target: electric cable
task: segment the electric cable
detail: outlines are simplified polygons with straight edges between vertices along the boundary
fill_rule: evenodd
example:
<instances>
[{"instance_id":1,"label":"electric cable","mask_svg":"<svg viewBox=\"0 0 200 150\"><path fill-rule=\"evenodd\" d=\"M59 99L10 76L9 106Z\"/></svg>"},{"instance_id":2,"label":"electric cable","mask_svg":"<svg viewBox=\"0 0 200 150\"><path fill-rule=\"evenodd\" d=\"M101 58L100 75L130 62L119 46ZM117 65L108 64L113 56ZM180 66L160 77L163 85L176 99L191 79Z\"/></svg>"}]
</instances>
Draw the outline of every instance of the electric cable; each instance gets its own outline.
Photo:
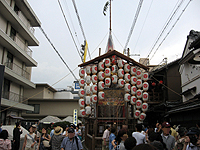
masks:
<instances>
[{"instance_id":1,"label":"electric cable","mask_svg":"<svg viewBox=\"0 0 200 150\"><path fill-rule=\"evenodd\" d=\"M113 31L112 32L114 35L118 42L121 46L123 49L123 46L120 42L116 36Z\"/></svg>"}]
</instances>

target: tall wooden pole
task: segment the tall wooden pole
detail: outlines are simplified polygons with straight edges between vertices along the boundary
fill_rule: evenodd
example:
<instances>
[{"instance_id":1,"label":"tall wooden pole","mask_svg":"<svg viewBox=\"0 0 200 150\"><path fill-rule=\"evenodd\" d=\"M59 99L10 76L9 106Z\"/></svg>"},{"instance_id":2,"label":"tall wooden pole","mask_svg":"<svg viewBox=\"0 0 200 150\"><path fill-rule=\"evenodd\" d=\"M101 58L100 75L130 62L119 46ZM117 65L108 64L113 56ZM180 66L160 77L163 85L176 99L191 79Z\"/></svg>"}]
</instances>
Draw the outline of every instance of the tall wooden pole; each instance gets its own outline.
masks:
<instances>
[{"instance_id":1,"label":"tall wooden pole","mask_svg":"<svg viewBox=\"0 0 200 150\"><path fill-rule=\"evenodd\" d=\"M110 1L110 33L111 31L111 0Z\"/></svg>"}]
</instances>

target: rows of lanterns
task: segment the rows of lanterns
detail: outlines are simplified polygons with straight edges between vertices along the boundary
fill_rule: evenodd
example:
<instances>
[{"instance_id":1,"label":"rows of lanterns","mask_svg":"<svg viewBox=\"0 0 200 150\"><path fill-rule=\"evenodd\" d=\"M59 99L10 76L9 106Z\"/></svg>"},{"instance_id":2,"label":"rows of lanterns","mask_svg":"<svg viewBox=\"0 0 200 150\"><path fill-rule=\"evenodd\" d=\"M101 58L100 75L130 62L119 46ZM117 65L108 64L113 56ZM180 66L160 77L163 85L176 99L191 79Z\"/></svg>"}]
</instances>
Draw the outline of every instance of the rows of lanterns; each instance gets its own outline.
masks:
<instances>
[{"instance_id":1,"label":"rows of lanterns","mask_svg":"<svg viewBox=\"0 0 200 150\"><path fill-rule=\"evenodd\" d=\"M80 111L80 115L83 117L92 113L91 108L91 103L96 103L98 99L100 100L104 100L104 86L108 88L113 84L118 84L118 88L124 88L125 92L124 97L124 101L132 103L130 104L135 105L136 110L134 112L134 117L142 122L146 117L145 113L148 109L147 101L149 96L147 92L149 85L147 81L148 79L148 72L142 72L141 68L134 66L129 65L131 64L126 63L121 59L117 60L116 55L113 55L111 59L107 58L103 61L99 62L98 65L92 64L94 65L89 65L84 68L80 68L79 73L80 78L79 83L80 87L79 94L80 98L79 101Z\"/></svg>"}]
</instances>

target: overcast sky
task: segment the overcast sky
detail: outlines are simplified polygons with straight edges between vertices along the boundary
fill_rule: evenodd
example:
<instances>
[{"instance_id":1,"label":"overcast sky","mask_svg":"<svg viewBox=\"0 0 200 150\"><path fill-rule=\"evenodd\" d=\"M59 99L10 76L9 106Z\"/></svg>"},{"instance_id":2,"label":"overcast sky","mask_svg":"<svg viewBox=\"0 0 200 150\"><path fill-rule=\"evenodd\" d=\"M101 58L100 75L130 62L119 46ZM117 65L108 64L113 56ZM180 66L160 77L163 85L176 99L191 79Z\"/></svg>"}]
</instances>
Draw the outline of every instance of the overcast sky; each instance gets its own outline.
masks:
<instances>
[{"instance_id":1,"label":"overcast sky","mask_svg":"<svg viewBox=\"0 0 200 150\"><path fill-rule=\"evenodd\" d=\"M130 56L137 61L141 58L146 58L151 50L160 33L170 16L181 2L181 0L144 0L136 23L132 35L128 44L132 54L140 54L140 56ZM169 63L170 62L181 57L185 44L188 35L191 30L200 31L200 8L199 10L200 0L192 0L175 26L171 31L171 29L189 1L190 0L182 0L183 2L177 13L160 39L150 55L150 64L153 65L159 64L166 56ZM58 0L28 0L29 3L37 16L41 22L42 27L54 45L71 69L74 70L78 65L82 63L63 16L59 5ZM55 88L65 88L72 85L74 78L70 73L65 79L61 79L69 73L69 71L49 43L39 28L35 28L35 35L41 45L37 47L30 47L33 51L33 58L38 62L38 66L32 69L32 81L35 83L46 83L53 86ZM81 21L88 44L92 59L98 56L98 49L101 48L102 50L101 54L104 54L108 38L109 24L109 15L105 16L103 14L103 8L107 0L76 0L76 4ZM114 44L114 49L122 53L128 37L135 15L140 0L112 0L112 33ZM81 48L80 44L83 44L84 40L73 5L71 0L60 0L60 2L64 11L71 30L79 50ZM169 34L159 48L158 47L162 40L169 32ZM74 71L75 76L79 78L78 72L79 68ZM88 56L86 61L90 60Z\"/></svg>"}]
</instances>

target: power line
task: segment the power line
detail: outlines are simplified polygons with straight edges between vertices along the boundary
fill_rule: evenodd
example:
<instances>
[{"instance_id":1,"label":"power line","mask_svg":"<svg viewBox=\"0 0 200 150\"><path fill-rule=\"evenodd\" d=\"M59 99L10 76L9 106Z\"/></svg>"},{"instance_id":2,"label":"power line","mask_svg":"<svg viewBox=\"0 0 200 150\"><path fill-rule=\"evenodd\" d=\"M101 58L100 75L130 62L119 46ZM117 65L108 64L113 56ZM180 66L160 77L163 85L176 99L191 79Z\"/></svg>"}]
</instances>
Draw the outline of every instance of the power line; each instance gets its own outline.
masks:
<instances>
[{"instance_id":1,"label":"power line","mask_svg":"<svg viewBox=\"0 0 200 150\"><path fill-rule=\"evenodd\" d=\"M42 28L41 26L40 29L44 35L51 45L60 58L68 69L74 77L77 82L78 80L72 71L62 57L56 49L52 42L50 40L45 32Z\"/></svg>"},{"instance_id":2,"label":"power line","mask_svg":"<svg viewBox=\"0 0 200 150\"><path fill-rule=\"evenodd\" d=\"M72 0L75 11L78 19L81 30L85 41L87 41L86 38L83 28L80 18L79 13L78 15L78 11L76 5L75 0ZM91 56L89 50L89 49L88 47L88 53L91 60Z\"/></svg>"},{"instance_id":3,"label":"power line","mask_svg":"<svg viewBox=\"0 0 200 150\"><path fill-rule=\"evenodd\" d=\"M65 15L59 0L58 1L59 5L63 15L68 28L71 36L76 48L79 55L83 63L83 61L81 55L75 41L70 28Z\"/></svg>"},{"instance_id":4,"label":"power line","mask_svg":"<svg viewBox=\"0 0 200 150\"><path fill-rule=\"evenodd\" d=\"M131 36L136 23L137 19L139 15L140 10L143 2L143 0L140 0L139 4L138 5L138 6L134 19L131 29L129 33L128 38L125 45L123 53L125 54L127 46L129 42Z\"/></svg>"}]
</instances>

